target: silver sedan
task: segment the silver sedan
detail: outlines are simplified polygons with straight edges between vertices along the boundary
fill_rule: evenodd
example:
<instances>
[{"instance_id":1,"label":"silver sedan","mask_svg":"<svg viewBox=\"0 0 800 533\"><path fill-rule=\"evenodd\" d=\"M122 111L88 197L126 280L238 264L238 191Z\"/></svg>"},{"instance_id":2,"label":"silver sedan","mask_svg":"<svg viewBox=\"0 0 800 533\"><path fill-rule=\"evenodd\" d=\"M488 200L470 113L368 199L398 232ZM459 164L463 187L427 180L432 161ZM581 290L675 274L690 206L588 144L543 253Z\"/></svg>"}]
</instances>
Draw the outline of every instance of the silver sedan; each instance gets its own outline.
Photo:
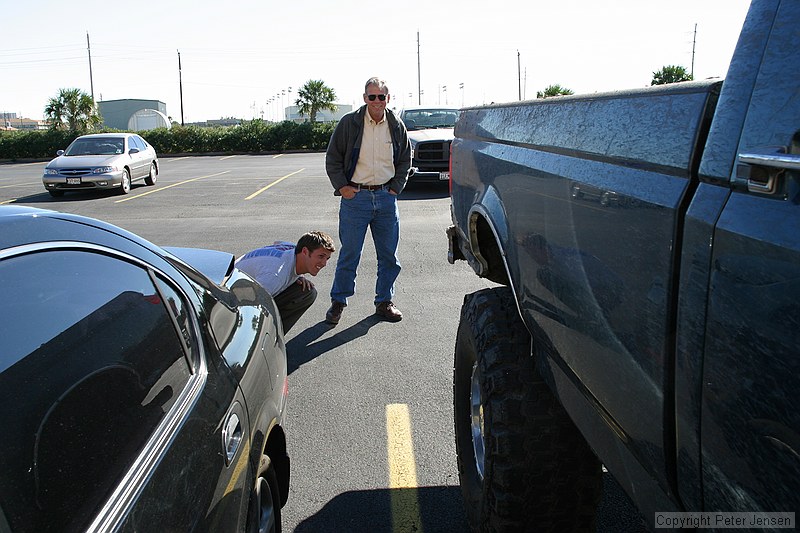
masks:
<instances>
[{"instance_id":1,"label":"silver sedan","mask_svg":"<svg viewBox=\"0 0 800 533\"><path fill-rule=\"evenodd\" d=\"M46 166L43 177L43 185L53 197L60 197L67 191L80 191L117 188L121 194L126 194L130 191L132 183L142 180L148 185L155 185L159 170L159 163L155 149L138 135L129 133L104 133L87 135L76 138L65 150L59 150L56 157Z\"/></svg>"}]
</instances>

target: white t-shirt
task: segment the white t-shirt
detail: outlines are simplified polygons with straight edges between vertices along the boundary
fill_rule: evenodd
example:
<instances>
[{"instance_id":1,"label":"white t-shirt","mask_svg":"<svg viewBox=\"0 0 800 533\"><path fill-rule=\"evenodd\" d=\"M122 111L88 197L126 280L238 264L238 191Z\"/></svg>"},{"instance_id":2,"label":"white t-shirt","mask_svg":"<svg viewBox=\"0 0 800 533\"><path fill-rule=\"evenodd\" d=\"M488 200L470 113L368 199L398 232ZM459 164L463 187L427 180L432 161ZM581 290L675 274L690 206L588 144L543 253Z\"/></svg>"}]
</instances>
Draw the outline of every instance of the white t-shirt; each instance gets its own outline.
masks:
<instances>
[{"instance_id":1,"label":"white t-shirt","mask_svg":"<svg viewBox=\"0 0 800 533\"><path fill-rule=\"evenodd\" d=\"M278 241L273 244L249 252L236 261L236 267L252 277L268 291L272 296L276 296L297 280L300 276L296 273L295 258L295 244L283 241Z\"/></svg>"}]
</instances>

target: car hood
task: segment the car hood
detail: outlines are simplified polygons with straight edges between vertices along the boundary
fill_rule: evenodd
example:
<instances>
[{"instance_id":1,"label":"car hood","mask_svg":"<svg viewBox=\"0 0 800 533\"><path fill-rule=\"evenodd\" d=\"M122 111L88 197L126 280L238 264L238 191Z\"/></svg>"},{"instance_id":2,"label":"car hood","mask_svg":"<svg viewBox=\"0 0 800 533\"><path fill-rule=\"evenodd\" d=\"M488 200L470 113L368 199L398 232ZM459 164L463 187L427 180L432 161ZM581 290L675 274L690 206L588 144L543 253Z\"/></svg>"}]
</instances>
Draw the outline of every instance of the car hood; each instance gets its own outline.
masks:
<instances>
[{"instance_id":1,"label":"car hood","mask_svg":"<svg viewBox=\"0 0 800 533\"><path fill-rule=\"evenodd\" d=\"M453 140L454 136L454 132L453 128L439 128L437 129L430 129L410 131L408 133L409 139L413 142L430 141L434 140L447 141Z\"/></svg>"},{"instance_id":2,"label":"car hood","mask_svg":"<svg viewBox=\"0 0 800 533\"><path fill-rule=\"evenodd\" d=\"M53 168L79 167L102 166L112 165L116 160L120 158L120 155L92 155L70 156L64 156L62 155L52 160L46 167Z\"/></svg>"}]
</instances>

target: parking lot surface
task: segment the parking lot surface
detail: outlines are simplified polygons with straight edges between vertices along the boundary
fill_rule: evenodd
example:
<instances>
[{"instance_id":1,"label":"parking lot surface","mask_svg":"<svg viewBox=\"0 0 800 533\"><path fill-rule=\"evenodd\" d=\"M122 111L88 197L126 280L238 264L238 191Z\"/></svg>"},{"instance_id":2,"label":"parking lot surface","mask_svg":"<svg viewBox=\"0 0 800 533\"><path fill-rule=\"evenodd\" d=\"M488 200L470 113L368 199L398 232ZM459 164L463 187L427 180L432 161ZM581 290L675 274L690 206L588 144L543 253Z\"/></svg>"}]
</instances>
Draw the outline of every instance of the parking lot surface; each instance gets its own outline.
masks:
<instances>
[{"instance_id":1,"label":"parking lot surface","mask_svg":"<svg viewBox=\"0 0 800 533\"><path fill-rule=\"evenodd\" d=\"M455 331L464 294L493 285L476 277L464 262L448 265L445 229L450 223L447 184L410 185L400 197L401 234L399 256L403 268L397 283L395 302L405 317L398 323L383 322L374 315L373 297L377 264L371 238L367 238L358 274L356 291L336 328L324 323L337 254L313 281L320 295L317 301L287 335L289 382L288 446L292 462L291 491L283 515L284 531L366 532L397 531L455 532L467 530L458 483L452 420L452 374ZM112 192L72 193L53 199L42 187L41 176L45 163L0 164L0 204L19 204L90 216L121 226L161 246L203 247L241 254L279 239L293 241L308 230L323 230L333 235L338 244L338 201L324 172L324 153L255 156L205 156L161 158L161 171L155 186L135 185L127 196ZM635 531L642 527L636 514L624 508L625 498L609 485L598 531Z\"/></svg>"}]
</instances>

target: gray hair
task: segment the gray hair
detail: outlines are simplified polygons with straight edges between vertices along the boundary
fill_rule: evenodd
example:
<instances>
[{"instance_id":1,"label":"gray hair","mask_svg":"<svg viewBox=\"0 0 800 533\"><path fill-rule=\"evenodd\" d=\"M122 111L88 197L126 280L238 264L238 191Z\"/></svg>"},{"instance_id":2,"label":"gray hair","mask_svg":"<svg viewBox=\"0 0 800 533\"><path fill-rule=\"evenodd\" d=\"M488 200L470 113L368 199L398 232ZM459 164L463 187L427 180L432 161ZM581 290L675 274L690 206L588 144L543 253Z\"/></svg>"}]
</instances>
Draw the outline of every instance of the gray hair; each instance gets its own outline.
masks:
<instances>
[{"instance_id":1,"label":"gray hair","mask_svg":"<svg viewBox=\"0 0 800 533\"><path fill-rule=\"evenodd\" d=\"M386 83L383 79L376 77L370 77L365 84L365 88L364 90L366 95L367 90L370 85L374 85L381 91L387 94L389 93L389 89Z\"/></svg>"}]
</instances>

